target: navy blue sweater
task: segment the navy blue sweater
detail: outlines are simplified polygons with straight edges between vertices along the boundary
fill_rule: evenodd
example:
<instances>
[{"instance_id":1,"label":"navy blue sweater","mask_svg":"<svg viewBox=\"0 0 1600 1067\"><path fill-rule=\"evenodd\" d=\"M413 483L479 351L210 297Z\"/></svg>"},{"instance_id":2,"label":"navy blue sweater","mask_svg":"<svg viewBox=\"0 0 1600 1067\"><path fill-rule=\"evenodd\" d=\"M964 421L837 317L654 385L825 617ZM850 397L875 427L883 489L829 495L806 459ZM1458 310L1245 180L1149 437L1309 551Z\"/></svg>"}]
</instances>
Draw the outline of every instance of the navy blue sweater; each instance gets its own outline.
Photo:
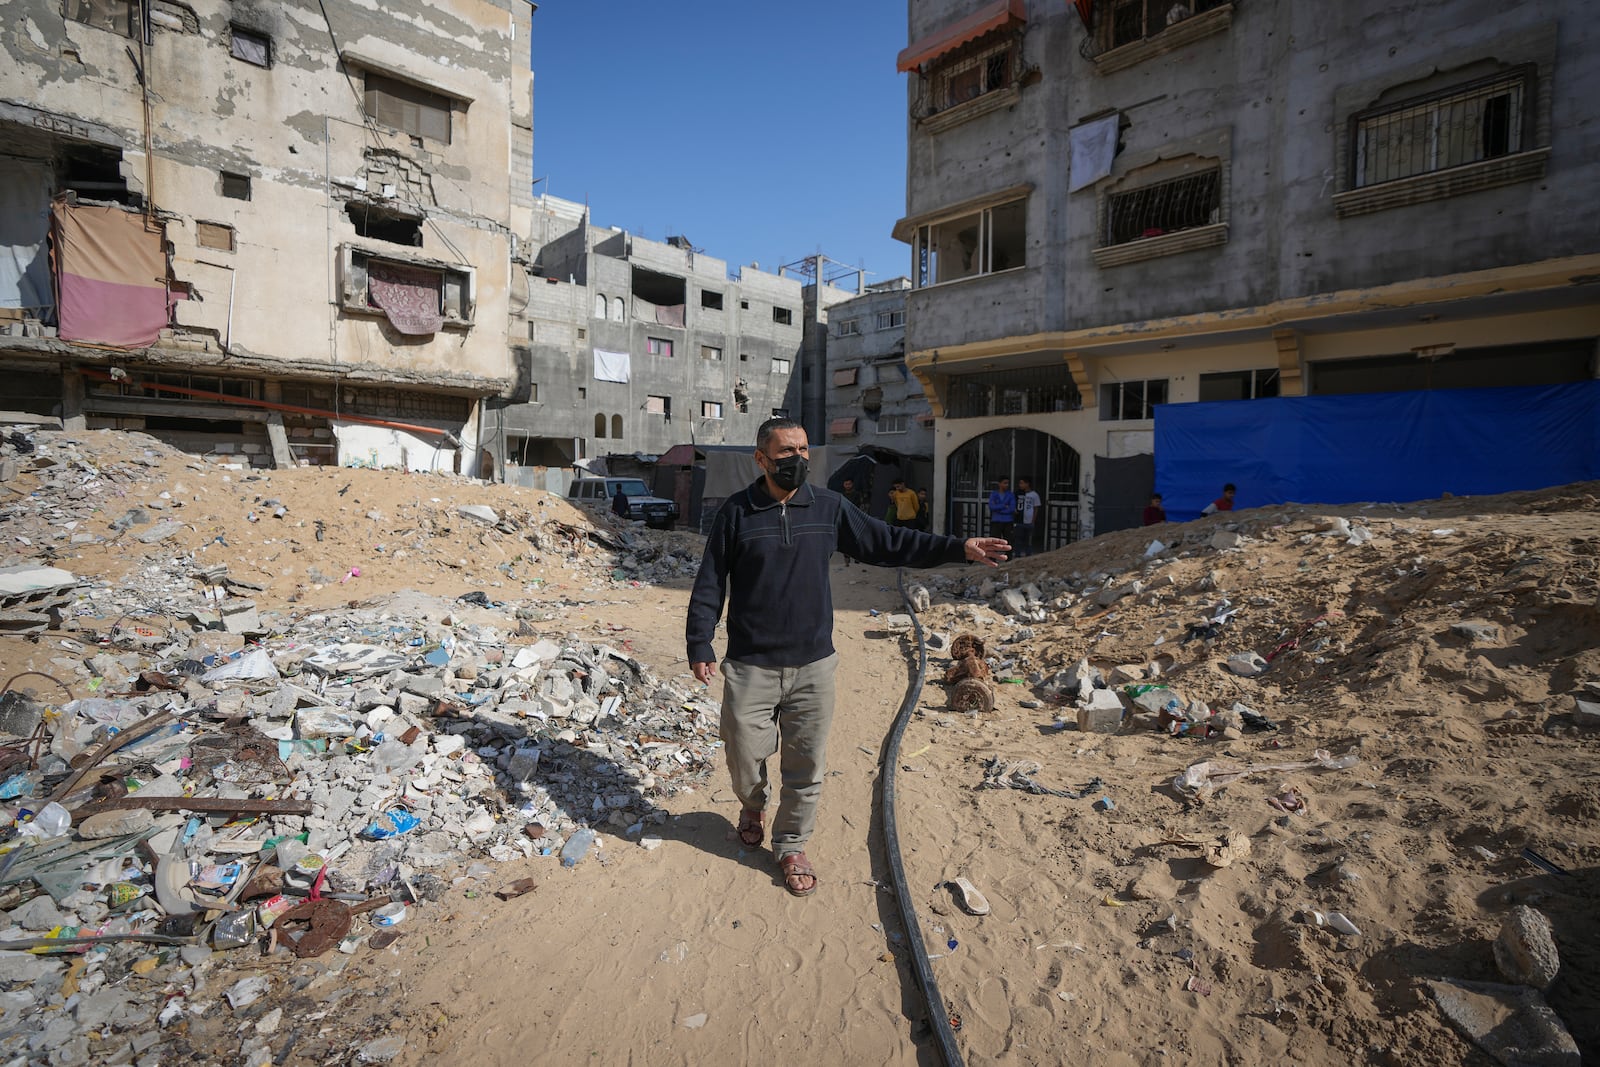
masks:
<instances>
[{"instance_id":1,"label":"navy blue sweater","mask_svg":"<svg viewBox=\"0 0 1600 1067\"><path fill-rule=\"evenodd\" d=\"M716 662L711 640L726 598L728 605L726 658L747 664L776 667L800 667L832 655L833 610L828 567L835 550L861 562L885 566L931 567L965 560L964 540L905 527L892 527L863 513L834 491L805 484L784 504L769 495L763 479L727 498L714 519L688 609L686 633L688 662Z\"/></svg>"}]
</instances>

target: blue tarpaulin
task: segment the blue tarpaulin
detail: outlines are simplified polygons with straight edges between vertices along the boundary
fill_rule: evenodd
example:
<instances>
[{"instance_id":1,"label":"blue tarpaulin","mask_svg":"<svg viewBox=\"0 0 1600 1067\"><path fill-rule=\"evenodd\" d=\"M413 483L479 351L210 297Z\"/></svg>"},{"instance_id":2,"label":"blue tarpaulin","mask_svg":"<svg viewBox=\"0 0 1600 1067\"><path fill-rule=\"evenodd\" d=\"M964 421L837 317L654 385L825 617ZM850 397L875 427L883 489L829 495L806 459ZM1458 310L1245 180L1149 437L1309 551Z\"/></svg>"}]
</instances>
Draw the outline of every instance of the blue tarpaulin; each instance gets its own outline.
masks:
<instances>
[{"instance_id":1,"label":"blue tarpaulin","mask_svg":"<svg viewBox=\"0 0 1600 1067\"><path fill-rule=\"evenodd\" d=\"M1284 503L1398 502L1454 495L1495 494L1600 478L1600 380L1553 386L1465 389L1157 405L1155 409L1156 488L1172 521L1192 519L1231 482L1237 484L1237 508Z\"/></svg>"}]
</instances>

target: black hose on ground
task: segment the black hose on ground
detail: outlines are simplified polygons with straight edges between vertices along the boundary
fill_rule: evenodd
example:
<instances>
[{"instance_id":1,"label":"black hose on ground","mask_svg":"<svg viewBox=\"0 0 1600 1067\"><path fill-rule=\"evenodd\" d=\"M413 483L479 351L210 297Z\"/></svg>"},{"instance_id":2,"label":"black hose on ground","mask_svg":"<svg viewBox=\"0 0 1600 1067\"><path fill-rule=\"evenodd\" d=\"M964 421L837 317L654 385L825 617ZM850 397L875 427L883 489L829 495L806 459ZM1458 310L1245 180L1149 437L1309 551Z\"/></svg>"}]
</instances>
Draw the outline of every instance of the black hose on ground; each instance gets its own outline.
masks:
<instances>
[{"instance_id":1,"label":"black hose on ground","mask_svg":"<svg viewBox=\"0 0 1600 1067\"><path fill-rule=\"evenodd\" d=\"M902 738L912 712L917 705L926 674L927 652L923 628L906 590L905 571L900 569L897 580L905 610L910 614L917 643L918 662L916 672L891 728L884 748L882 773L880 777L885 849L893 888L900 911L908 949L912 954L913 974L925 1000L928 1016L942 1060L947 1067L962 1067L963 1059L956 1045L950 1019L937 985L905 874L898 837L895 802L895 777Z\"/></svg>"}]
</instances>

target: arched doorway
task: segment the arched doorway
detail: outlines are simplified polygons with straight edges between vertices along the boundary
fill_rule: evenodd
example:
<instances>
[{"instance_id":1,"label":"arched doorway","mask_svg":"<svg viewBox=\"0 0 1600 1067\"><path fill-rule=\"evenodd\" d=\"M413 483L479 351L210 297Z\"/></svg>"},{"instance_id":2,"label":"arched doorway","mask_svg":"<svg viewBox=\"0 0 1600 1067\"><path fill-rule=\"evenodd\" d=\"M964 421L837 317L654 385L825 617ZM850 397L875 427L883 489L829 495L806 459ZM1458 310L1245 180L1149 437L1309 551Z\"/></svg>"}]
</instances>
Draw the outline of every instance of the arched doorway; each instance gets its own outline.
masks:
<instances>
[{"instance_id":1,"label":"arched doorway","mask_svg":"<svg viewBox=\"0 0 1600 1067\"><path fill-rule=\"evenodd\" d=\"M1080 529L1080 456L1061 439L1041 431L1014 428L991 431L963 444L949 457L947 472L947 521L950 534L960 537L980 536L988 532L988 496L1002 476L1010 479L1014 489L1019 477L1029 477L1044 503L1044 515L1038 518L1035 536L1036 550L1054 549L1077 539Z\"/></svg>"}]
</instances>

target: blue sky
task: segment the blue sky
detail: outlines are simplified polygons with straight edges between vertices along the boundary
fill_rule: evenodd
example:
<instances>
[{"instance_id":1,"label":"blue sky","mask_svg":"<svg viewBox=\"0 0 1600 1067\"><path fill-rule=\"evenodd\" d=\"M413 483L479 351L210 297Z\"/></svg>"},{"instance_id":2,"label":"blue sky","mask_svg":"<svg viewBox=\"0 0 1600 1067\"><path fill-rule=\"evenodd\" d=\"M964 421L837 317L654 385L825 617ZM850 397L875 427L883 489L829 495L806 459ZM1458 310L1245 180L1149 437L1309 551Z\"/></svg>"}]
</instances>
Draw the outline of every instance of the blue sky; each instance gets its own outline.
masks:
<instances>
[{"instance_id":1,"label":"blue sky","mask_svg":"<svg viewBox=\"0 0 1600 1067\"><path fill-rule=\"evenodd\" d=\"M679 232L733 269L756 260L767 271L819 251L850 266L866 266L870 283L908 273L909 247L889 237L893 222L904 213L905 76L895 71L895 56L906 43L906 8L899 0L812 0L804 4L725 0L541 0L533 19L535 177L546 178L534 191L590 204L595 224L621 227L655 240Z\"/></svg>"}]
</instances>

